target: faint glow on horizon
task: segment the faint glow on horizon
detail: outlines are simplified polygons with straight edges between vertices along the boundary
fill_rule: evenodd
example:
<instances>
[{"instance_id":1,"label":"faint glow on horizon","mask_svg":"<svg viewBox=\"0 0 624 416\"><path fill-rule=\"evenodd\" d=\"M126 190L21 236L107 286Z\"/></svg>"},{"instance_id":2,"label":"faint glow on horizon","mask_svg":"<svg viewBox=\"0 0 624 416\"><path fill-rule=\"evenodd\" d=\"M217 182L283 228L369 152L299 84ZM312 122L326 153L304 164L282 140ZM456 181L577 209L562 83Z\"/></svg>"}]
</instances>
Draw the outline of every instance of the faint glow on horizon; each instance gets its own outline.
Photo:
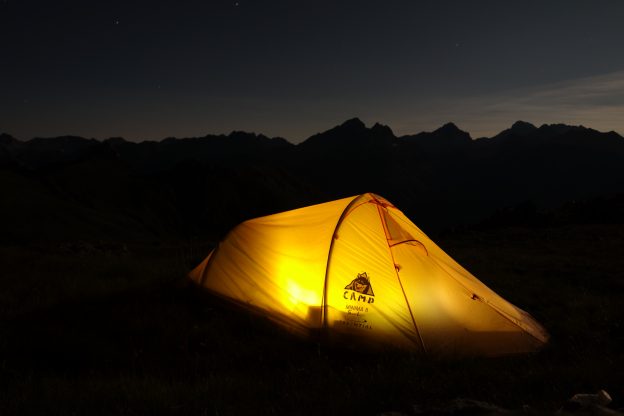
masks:
<instances>
[{"instance_id":1,"label":"faint glow on horizon","mask_svg":"<svg viewBox=\"0 0 624 416\"><path fill-rule=\"evenodd\" d=\"M361 99L334 98L312 100L300 99L265 99L257 97L235 97L203 96L188 98L172 96L165 100L154 100L147 104L138 103L130 94L117 97L119 105L106 107L94 115L91 104L70 112L62 105L50 106L50 100L38 102L29 112L37 114L40 120L36 127L26 124L5 132L23 140L35 137L51 137L63 135L76 135L101 139L120 136L132 141L159 140L169 137L202 137L208 134L227 134L235 130L252 132L270 137L282 137L294 143L298 143L317 133L330 129L348 119L358 116L369 128L376 122L387 125L399 136L434 130L451 121L474 138L492 136L509 127L519 119L536 125L560 123L585 126L601 131L615 131L624 136L624 70L606 74L528 88L508 90L481 96L461 97L413 98L408 97L383 99L376 97ZM31 105L29 99L21 98L22 106ZM159 84L154 91L167 93ZM68 119L73 120L71 125L61 122ZM154 117L165 113L168 117ZM15 107L12 111L22 111Z\"/></svg>"},{"instance_id":2,"label":"faint glow on horizon","mask_svg":"<svg viewBox=\"0 0 624 416\"><path fill-rule=\"evenodd\" d=\"M422 109L416 112L416 119L402 118L397 124L396 135L411 134L420 130L431 131L451 120L461 129L470 133L473 138L490 137L509 127L518 119L537 125L563 123L573 125L581 125L601 131L615 131L624 135L624 70L607 74L570 80L531 88L509 90L483 96L440 99L430 103L426 112Z\"/></svg>"}]
</instances>

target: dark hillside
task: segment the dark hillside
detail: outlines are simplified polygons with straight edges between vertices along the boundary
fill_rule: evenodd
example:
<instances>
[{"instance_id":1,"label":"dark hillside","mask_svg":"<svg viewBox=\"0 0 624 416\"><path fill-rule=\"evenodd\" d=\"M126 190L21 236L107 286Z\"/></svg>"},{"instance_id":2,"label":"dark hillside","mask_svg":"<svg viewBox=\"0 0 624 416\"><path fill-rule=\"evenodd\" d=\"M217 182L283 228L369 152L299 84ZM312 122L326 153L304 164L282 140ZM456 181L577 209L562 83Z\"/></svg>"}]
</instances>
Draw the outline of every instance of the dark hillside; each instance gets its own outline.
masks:
<instances>
[{"instance_id":1,"label":"dark hillside","mask_svg":"<svg viewBox=\"0 0 624 416\"><path fill-rule=\"evenodd\" d=\"M450 122L433 132L397 138L389 127L377 124L368 129L359 119L352 119L295 146L283 139L236 131L228 135L134 143L116 137L102 142L74 137L39 139L22 142L4 134L0 143L0 165L4 167L5 199L13 201L3 208L8 217L22 219L9 224L8 234L15 236L21 232L15 228L27 218L34 229L46 230L50 227L46 217L66 217L69 211L92 213L65 218L68 239L77 234L74 230L89 230L82 222L85 216L100 216L109 229L123 230L119 238L185 238L191 235L206 236L222 233L243 219L370 191L380 194L392 201L424 228L431 231L479 222L498 210L530 200L539 209L554 208L568 201L624 192L624 139L615 133L602 133L583 127L559 125L544 125L538 128L521 121L494 137L472 140L469 135ZM22 196L15 179L35 184ZM41 233L42 237L56 236L63 240L63 231ZM91 239L106 238L110 234L93 231ZM44 203L51 197L57 202Z\"/></svg>"}]
</instances>

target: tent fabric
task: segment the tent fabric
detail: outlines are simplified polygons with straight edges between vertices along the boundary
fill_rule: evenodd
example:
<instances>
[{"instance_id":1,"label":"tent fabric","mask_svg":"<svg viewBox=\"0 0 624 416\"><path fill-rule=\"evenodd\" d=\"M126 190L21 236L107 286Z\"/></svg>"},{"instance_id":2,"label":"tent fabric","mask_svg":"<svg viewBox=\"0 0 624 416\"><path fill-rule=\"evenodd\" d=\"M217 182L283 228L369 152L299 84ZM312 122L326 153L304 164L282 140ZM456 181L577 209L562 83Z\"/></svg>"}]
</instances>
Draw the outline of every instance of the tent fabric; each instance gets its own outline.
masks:
<instances>
[{"instance_id":1,"label":"tent fabric","mask_svg":"<svg viewBox=\"0 0 624 416\"><path fill-rule=\"evenodd\" d=\"M261 313L291 331L306 336L321 334L331 342L364 345L389 345L427 353L450 355L498 355L534 351L548 341L548 334L529 314L503 299L456 262L431 240L398 209L382 197L368 193L361 195L249 220L235 227L189 276L197 285L238 304Z\"/></svg>"}]
</instances>

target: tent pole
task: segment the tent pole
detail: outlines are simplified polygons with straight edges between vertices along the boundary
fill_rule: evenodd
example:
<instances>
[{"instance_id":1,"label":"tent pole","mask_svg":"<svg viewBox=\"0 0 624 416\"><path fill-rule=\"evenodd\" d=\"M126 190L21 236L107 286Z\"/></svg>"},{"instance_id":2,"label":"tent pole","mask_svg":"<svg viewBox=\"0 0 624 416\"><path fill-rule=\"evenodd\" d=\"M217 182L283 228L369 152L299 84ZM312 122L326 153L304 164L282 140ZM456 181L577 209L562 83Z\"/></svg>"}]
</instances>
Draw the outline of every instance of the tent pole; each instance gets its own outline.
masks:
<instances>
[{"instance_id":1,"label":"tent pole","mask_svg":"<svg viewBox=\"0 0 624 416\"><path fill-rule=\"evenodd\" d=\"M331 258L335 240L336 240L338 231L344 219L348 214L354 203L366 194L362 194L353 198L353 200L346 206L338 220L331 238L330 246L328 252L323 289L323 293L321 313L321 336L327 335L328 326L327 317L327 287L329 272Z\"/></svg>"}]
</instances>

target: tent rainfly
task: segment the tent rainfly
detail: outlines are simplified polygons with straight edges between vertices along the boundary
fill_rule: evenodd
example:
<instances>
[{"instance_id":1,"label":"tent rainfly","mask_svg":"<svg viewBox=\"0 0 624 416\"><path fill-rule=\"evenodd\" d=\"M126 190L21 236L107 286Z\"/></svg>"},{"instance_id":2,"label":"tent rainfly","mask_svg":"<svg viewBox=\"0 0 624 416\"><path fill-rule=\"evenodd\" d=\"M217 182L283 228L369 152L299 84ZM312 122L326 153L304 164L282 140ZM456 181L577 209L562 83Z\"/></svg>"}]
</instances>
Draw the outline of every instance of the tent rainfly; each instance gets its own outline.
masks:
<instances>
[{"instance_id":1,"label":"tent rainfly","mask_svg":"<svg viewBox=\"0 0 624 416\"><path fill-rule=\"evenodd\" d=\"M503 299L456 262L431 240L398 209L382 197L368 193L361 195L293 210L246 221L234 228L189 276L195 283L215 294L261 314L292 331L307 336L321 335L330 342L368 345L394 346L439 355L472 355L491 356L535 351L548 341L545 329L527 313Z\"/></svg>"}]
</instances>

